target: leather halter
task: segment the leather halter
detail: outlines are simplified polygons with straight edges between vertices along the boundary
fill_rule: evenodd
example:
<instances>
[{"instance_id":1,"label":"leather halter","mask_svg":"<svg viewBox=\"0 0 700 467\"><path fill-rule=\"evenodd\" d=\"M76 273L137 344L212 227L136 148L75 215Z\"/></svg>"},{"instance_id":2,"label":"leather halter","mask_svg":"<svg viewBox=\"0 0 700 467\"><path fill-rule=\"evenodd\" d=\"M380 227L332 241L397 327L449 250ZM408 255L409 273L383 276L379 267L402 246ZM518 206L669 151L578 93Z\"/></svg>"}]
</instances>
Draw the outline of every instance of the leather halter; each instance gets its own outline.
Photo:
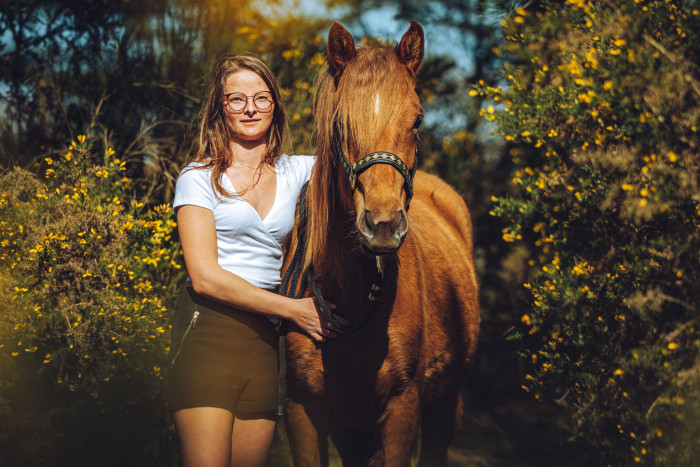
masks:
<instances>
[{"instance_id":1,"label":"leather halter","mask_svg":"<svg viewBox=\"0 0 700 467\"><path fill-rule=\"evenodd\" d=\"M350 187L353 192L356 188L356 180L359 175L373 165L378 164L386 164L391 166L397 170L404 180L403 188L406 193L406 210L413 195L413 188L412 184L415 174L417 166L417 147L416 150L416 159L412 168L409 170L404 162L399 157L392 153L383 151L373 152L360 159L352 164L344 153L339 140L336 136L336 141L337 151L340 157L341 163L349 178Z\"/></svg>"}]
</instances>

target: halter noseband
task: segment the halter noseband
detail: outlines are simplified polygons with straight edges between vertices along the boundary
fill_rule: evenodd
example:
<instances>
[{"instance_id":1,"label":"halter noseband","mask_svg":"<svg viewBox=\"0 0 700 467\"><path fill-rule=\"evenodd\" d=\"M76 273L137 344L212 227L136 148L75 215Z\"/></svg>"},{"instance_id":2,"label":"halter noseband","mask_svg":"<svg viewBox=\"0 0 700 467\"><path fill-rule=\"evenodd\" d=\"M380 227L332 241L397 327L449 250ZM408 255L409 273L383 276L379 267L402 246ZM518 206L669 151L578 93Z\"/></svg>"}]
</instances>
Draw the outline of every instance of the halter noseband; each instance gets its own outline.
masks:
<instances>
[{"instance_id":1,"label":"halter noseband","mask_svg":"<svg viewBox=\"0 0 700 467\"><path fill-rule=\"evenodd\" d=\"M383 151L373 152L369 154L352 164L351 164L341 148L340 140L336 136L336 144L338 153L343 167L349 177L350 186L353 193L356 188L356 180L359 175L373 165L378 164L386 164L395 168L400 174L404 180L403 188L406 193L406 210L413 195L413 188L412 184L415 174L417 166L417 158L414 162L414 165L410 171L406 165L399 157L392 153ZM416 149L416 158L417 156L417 147Z\"/></svg>"}]
</instances>

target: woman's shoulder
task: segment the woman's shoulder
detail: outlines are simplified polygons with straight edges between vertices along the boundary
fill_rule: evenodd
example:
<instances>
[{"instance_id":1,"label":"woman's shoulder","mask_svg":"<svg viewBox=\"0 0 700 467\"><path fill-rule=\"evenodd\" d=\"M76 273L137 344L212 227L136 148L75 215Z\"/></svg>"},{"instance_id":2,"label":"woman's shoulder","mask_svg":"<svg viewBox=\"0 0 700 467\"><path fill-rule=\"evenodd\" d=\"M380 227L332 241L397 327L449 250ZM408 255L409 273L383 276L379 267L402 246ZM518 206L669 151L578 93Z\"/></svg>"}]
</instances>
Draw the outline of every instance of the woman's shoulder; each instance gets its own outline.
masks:
<instances>
[{"instance_id":1,"label":"woman's shoulder","mask_svg":"<svg viewBox=\"0 0 700 467\"><path fill-rule=\"evenodd\" d=\"M191 172L211 173L212 169L211 165L204 161L191 161L184 166L180 172L180 175Z\"/></svg>"},{"instance_id":2,"label":"woman's shoulder","mask_svg":"<svg viewBox=\"0 0 700 467\"><path fill-rule=\"evenodd\" d=\"M213 168L204 162L193 161L185 165L180 172L178 178L178 183L188 183L202 180L209 181L212 173Z\"/></svg>"},{"instance_id":3,"label":"woman's shoulder","mask_svg":"<svg viewBox=\"0 0 700 467\"><path fill-rule=\"evenodd\" d=\"M292 186L296 186L300 188L305 182L309 180L313 166L316 160L316 156L292 155L281 155L278 161L277 168L278 173L280 173L290 182Z\"/></svg>"},{"instance_id":4,"label":"woman's shoulder","mask_svg":"<svg viewBox=\"0 0 700 467\"><path fill-rule=\"evenodd\" d=\"M189 191L193 189L200 189L209 190L211 182L212 168L206 164L201 162L190 162L182 169L177 179L176 186L176 196L178 192Z\"/></svg>"},{"instance_id":5,"label":"woman's shoulder","mask_svg":"<svg viewBox=\"0 0 700 467\"><path fill-rule=\"evenodd\" d=\"M279 158L277 164L278 169L289 169L295 172L301 171L304 172L308 172L312 168L316 161L316 156L312 155L292 155L282 154Z\"/></svg>"},{"instance_id":6,"label":"woman's shoulder","mask_svg":"<svg viewBox=\"0 0 700 467\"><path fill-rule=\"evenodd\" d=\"M204 207L212 210L216 204L216 198L211 185L211 180L212 168L201 162L190 162L184 167L180 173L176 183L173 207L176 208L182 205L194 205Z\"/></svg>"}]
</instances>

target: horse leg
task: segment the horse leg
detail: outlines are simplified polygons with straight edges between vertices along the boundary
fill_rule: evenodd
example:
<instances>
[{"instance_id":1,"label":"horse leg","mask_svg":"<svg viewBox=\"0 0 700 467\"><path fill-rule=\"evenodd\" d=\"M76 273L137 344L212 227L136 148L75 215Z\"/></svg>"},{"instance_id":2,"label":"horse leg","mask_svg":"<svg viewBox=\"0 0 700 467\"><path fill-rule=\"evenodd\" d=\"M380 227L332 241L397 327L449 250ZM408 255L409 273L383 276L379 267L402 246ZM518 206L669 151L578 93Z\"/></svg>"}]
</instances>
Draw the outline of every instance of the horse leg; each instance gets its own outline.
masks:
<instances>
[{"instance_id":1,"label":"horse leg","mask_svg":"<svg viewBox=\"0 0 700 467\"><path fill-rule=\"evenodd\" d=\"M328 467L328 448L326 432L315 425L303 405L290 400L285 419L286 432L289 439L292 455L295 467Z\"/></svg>"},{"instance_id":2,"label":"horse leg","mask_svg":"<svg viewBox=\"0 0 700 467\"><path fill-rule=\"evenodd\" d=\"M375 465L375 458L379 448L379 438L377 435L377 430L369 427L362 428L358 427L349 427L345 428L331 429L331 438L335 446L342 461L344 467L365 467L371 465Z\"/></svg>"},{"instance_id":3,"label":"horse leg","mask_svg":"<svg viewBox=\"0 0 700 467\"><path fill-rule=\"evenodd\" d=\"M462 414L459 408L459 384L453 384L446 396L436 401L423 403L421 414L421 445L419 467L446 466L448 449L457 426L458 416Z\"/></svg>"},{"instance_id":4,"label":"horse leg","mask_svg":"<svg viewBox=\"0 0 700 467\"><path fill-rule=\"evenodd\" d=\"M382 439L383 449L380 454L381 458L376 465L395 466L405 467L410 464L410 457L417 433L420 407L419 392L416 384L409 384L403 393L392 398L387 405L382 428Z\"/></svg>"}]
</instances>

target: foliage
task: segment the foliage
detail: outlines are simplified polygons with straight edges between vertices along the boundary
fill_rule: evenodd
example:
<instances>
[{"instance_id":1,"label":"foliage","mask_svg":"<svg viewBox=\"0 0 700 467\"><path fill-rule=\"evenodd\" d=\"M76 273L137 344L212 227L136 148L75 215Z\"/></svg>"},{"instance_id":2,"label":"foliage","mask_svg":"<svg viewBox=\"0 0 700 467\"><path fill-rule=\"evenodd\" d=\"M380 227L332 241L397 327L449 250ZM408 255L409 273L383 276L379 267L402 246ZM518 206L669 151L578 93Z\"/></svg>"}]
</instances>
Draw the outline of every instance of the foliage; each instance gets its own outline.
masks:
<instances>
[{"instance_id":1,"label":"foliage","mask_svg":"<svg viewBox=\"0 0 700 467\"><path fill-rule=\"evenodd\" d=\"M49 452L52 465L166 465L173 462L171 440L163 398L168 333L169 310L177 282L183 278L179 246L173 237L175 225L172 209L165 205L147 209L143 204L127 199L131 180L124 175L125 167L104 137L79 137L65 151L45 159L44 179L17 167L0 175L0 292L5 299L0 327L0 411L3 423L0 427L0 446L5 461L12 465L43 465ZM102 158L99 166L90 162Z\"/></svg>"},{"instance_id":2,"label":"foliage","mask_svg":"<svg viewBox=\"0 0 700 467\"><path fill-rule=\"evenodd\" d=\"M0 24L7 42L0 52L0 81L3 85L2 102L3 118L0 122L0 163L7 166L17 163L25 165L38 155L46 156L74 137L81 128L105 127L119 130L118 138L114 138L119 145L130 143L143 126L164 121L179 121L177 117L193 107L187 84L194 82L196 69L182 65L193 58L194 46L186 41L190 35L181 21L171 21L167 36L161 27L167 14L164 2L109 2L23 0L0 3ZM160 127L156 138L163 145L172 145L175 133L183 130L171 124L170 130Z\"/></svg>"},{"instance_id":3,"label":"foliage","mask_svg":"<svg viewBox=\"0 0 700 467\"><path fill-rule=\"evenodd\" d=\"M164 419L160 383L150 369L163 366L158 359L168 334L154 333L153 351L142 352L139 345L147 345L135 312L123 330L117 327L121 315L99 317L99 305L113 312L123 296L130 305L138 298L169 298L174 277L167 260L150 266L135 259L137 247L150 244L149 227L141 227L146 243L135 240L135 230L120 231L130 212L134 225L171 217L171 213L144 210L170 201L180 165L190 151L196 111L212 60L221 52L252 52L264 58L278 78L290 125L286 149L302 154L313 152L310 90L315 71L325 60L324 34L332 21L298 13L299 1L232 2L228 0L168 0L156 2L116 2L25 0L0 4L0 23L8 41L0 51L0 165L21 165L40 176L17 170L3 174L1 191L9 193L2 209L4 253L15 248L15 254L0 260L1 303L8 303L0 359L0 450L10 445L17 460L26 452L14 448L25 446L66 459L80 447L122 460L130 453L167 464L173 456L165 447L171 434L158 432ZM422 129L419 156L423 168L446 179L464 195L472 212L483 321L477 358L468 389L484 413L521 395L514 382L513 342L504 342L502 335L529 292L519 286L528 279L524 267L530 256L525 244L500 242L501 220L487 215L491 196L504 196L520 187L508 183L513 162L507 153L525 150L488 135L495 124L478 117L487 95L469 98L464 86L468 80L496 88L502 59L492 52L498 42L496 10L518 2L507 0L450 0L378 2L374 0L325 0L330 12L352 29L368 10L392 4L398 20L418 19L426 30L427 51L416 83L427 117ZM39 297L77 304L65 325L52 321L40 325L50 306L21 315L38 303ZM63 145L81 131L93 134L91 149L79 142L80 159L65 160ZM99 369L97 360L82 361L69 345L101 347L86 354L99 355L105 366ZM99 341L96 312L104 329L117 328L123 356L110 338ZM38 246L57 255L48 272L38 267L39 252L29 253ZM465 69L443 54L450 48L465 50L471 61ZM156 321L142 329L166 328L153 301L145 305ZM67 287L52 286L40 296L32 285L71 279ZM122 161L102 160L108 140ZM149 280L154 290L141 293L132 288L140 280ZM176 262L173 238L160 246ZM114 169L123 163L129 178L122 184ZM105 218L120 207L118 229ZM124 408L126 394L140 395L135 405ZM69 204L85 202L83 188L95 204ZM42 237L60 231L67 239ZM60 347L61 351L42 351L49 344ZM143 416L135 416L136 409L148 405ZM134 445L125 452L114 452L127 443ZM104 434L104 427L110 427L111 442ZM44 178L49 168L57 178ZM132 420L142 420L138 428L131 426ZM67 372L58 385L59 370ZM24 318L25 328L13 329ZM61 251L61 242L72 246ZM68 329L80 317L79 326Z\"/></svg>"},{"instance_id":4,"label":"foliage","mask_svg":"<svg viewBox=\"0 0 700 467\"><path fill-rule=\"evenodd\" d=\"M127 161L127 168L135 182L132 187L138 197L155 203L171 201L179 167L190 152L196 112L206 84L207 72L216 56L222 53L253 53L263 56L278 77L289 115L288 150L303 154L312 152L311 138L310 91L313 70L324 61L319 33L329 21L304 17L279 10L279 1L249 2L234 6L228 1L169 0L162 2L105 2L25 0L0 4L0 26L7 31L8 45L0 51L0 83L5 91L0 94L0 165L18 165L35 170L42 159L59 149L65 140L74 139L79 129L88 128L94 132L112 131L110 138L117 152L133 154ZM144 143L134 147L135 140Z\"/></svg>"},{"instance_id":5,"label":"foliage","mask_svg":"<svg viewBox=\"0 0 700 467\"><path fill-rule=\"evenodd\" d=\"M570 409L573 437L586 440L605 463L690 464L697 453L700 338L698 324L700 265L700 189L698 119L700 115L700 8L697 1L663 0L567 0L564 6L543 8L534 15L521 7L502 21L506 41L500 52L512 62L503 68L507 89L478 84L474 93L491 98L495 104L483 110L484 119L497 122L500 133L513 145L515 195L496 198L493 213L508 222L501 237L530 250L531 280L524 285L532 294L529 311L522 316L523 355L532 365L524 388L539 399L555 399Z\"/></svg>"}]
</instances>

